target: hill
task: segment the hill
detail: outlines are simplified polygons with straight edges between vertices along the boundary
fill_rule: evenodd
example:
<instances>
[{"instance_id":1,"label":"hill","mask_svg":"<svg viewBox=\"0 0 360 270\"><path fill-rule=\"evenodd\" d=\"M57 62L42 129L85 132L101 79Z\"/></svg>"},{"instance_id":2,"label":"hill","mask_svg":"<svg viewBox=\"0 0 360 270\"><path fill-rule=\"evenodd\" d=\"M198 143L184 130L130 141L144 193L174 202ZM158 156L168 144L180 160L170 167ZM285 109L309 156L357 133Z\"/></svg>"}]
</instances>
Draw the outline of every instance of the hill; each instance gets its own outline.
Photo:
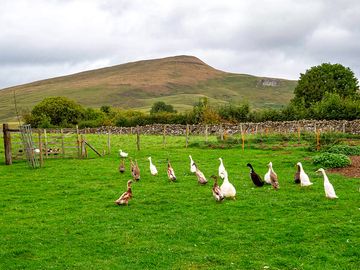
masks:
<instances>
[{"instance_id":1,"label":"hill","mask_svg":"<svg viewBox=\"0 0 360 270\"><path fill-rule=\"evenodd\" d=\"M190 109L194 103L202 96L208 97L210 103L223 103L231 101L237 103L248 101L253 108L271 107L275 108L287 104L293 95L293 91L296 85L297 81L259 77L242 74L227 73L213 68L194 56L175 56L159 59L147 60L134 62L78 73L71 75L43 80L4 89L0 91L0 120L7 121L14 119L15 115L14 104L14 91L16 95L17 104L20 111L30 110L36 104L46 97L53 96L65 96L78 102L86 107L99 107L103 105L110 105L125 108L135 108L148 111L154 102L161 101L171 104L179 111Z\"/></svg>"}]
</instances>

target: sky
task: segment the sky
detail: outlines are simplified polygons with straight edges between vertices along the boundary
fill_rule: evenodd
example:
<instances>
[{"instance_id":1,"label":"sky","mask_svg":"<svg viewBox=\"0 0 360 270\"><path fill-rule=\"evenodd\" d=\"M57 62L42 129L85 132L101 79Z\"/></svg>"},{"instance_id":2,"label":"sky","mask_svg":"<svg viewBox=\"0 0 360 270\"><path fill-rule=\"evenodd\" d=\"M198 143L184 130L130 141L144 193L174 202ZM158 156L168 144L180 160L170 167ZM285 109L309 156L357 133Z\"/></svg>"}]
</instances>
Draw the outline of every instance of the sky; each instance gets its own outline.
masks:
<instances>
[{"instance_id":1,"label":"sky","mask_svg":"<svg viewBox=\"0 0 360 270\"><path fill-rule=\"evenodd\" d=\"M301 73L314 66L324 63L338 63L350 68L358 79L360 78L360 1L356 0L221 0L43 0L0 0L0 89L43 79L66 75L87 70L141 60L159 58L177 55L194 55L214 68L229 72L298 80Z\"/></svg>"}]
</instances>

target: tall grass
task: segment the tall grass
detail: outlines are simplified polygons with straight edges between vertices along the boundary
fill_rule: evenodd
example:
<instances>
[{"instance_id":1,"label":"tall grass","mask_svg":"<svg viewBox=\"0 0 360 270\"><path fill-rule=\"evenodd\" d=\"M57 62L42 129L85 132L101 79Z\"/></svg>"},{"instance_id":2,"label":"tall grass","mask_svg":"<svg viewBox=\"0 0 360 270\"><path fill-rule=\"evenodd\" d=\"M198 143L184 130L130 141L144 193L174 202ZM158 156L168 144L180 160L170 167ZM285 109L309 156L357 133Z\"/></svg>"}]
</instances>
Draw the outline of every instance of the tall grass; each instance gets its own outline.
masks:
<instances>
[{"instance_id":1,"label":"tall grass","mask_svg":"<svg viewBox=\"0 0 360 270\"><path fill-rule=\"evenodd\" d=\"M195 147L184 148L185 142L184 137L167 137L167 144L162 146L162 136L141 136L141 151L136 150L135 135L112 136L112 154L101 158L91 153L89 159L47 159L43 168L32 170L23 162L17 162L11 166L0 165L0 193L1 199L0 230L0 269L263 269L267 267L271 269L358 269L360 252L359 209L359 180L335 175L328 175L340 199L327 201L324 194L322 176L316 174L310 159L314 154L299 147L272 149L249 148L244 151L238 147L224 149ZM189 153L193 156L199 167L210 180L210 175L217 173L218 157L222 157L231 181L237 189L237 199L216 203L211 194L212 182L205 186L199 186L194 175L189 172ZM120 175L117 170L119 159L117 152L120 148L129 153L130 157L138 161L141 171L141 180L133 185L133 198L127 207L116 206L113 202L126 188L126 182L130 177L128 161L125 175ZM246 163L252 163L256 171L263 176L267 170L266 163L273 161L274 168L279 177L280 191L275 191L269 186L255 188L251 181ZM314 185L306 189L292 183L298 160L302 162ZM179 180L175 183L169 183L166 174L166 162L169 157ZM152 158L160 174L154 178L149 172L148 155ZM102 137L87 135L88 141L101 149ZM203 138L191 136L191 143L201 143ZM209 142L216 142L216 137L210 137ZM1 149L1 161L3 165L3 149Z\"/></svg>"}]
</instances>

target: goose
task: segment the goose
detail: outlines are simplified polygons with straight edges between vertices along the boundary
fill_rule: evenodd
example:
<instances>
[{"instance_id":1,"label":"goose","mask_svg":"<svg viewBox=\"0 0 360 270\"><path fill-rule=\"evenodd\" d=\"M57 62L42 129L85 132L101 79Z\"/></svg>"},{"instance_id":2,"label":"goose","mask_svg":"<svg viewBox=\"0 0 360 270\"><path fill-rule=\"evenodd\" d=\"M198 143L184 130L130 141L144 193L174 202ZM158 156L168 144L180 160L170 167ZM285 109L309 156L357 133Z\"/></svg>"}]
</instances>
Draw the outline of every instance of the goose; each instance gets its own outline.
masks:
<instances>
[{"instance_id":1,"label":"goose","mask_svg":"<svg viewBox=\"0 0 360 270\"><path fill-rule=\"evenodd\" d=\"M229 173L225 172L224 179L222 184L220 188L221 192L225 197L229 197L233 199L235 199L236 194L236 190L234 186L229 182L228 178L228 174Z\"/></svg>"},{"instance_id":2,"label":"goose","mask_svg":"<svg viewBox=\"0 0 360 270\"><path fill-rule=\"evenodd\" d=\"M127 183L127 191L122 194L115 202L115 204L120 205L128 205L129 200L132 198L132 192L131 188L132 180L129 180Z\"/></svg>"},{"instance_id":3,"label":"goose","mask_svg":"<svg viewBox=\"0 0 360 270\"><path fill-rule=\"evenodd\" d=\"M299 162L296 164L299 168L300 172L299 179L300 177L300 182L301 186L309 186L313 184L312 182L311 184L309 177L305 172L303 169L301 162Z\"/></svg>"},{"instance_id":4,"label":"goose","mask_svg":"<svg viewBox=\"0 0 360 270\"><path fill-rule=\"evenodd\" d=\"M128 153L124 152L120 149L119 152L120 157L124 158L128 157Z\"/></svg>"},{"instance_id":5,"label":"goose","mask_svg":"<svg viewBox=\"0 0 360 270\"><path fill-rule=\"evenodd\" d=\"M221 179L224 179L226 170L223 164L223 162L222 158L219 158L220 164L218 169L218 173Z\"/></svg>"},{"instance_id":6,"label":"goose","mask_svg":"<svg viewBox=\"0 0 360 270\"><path fill-rule=\"evenodd\" d=\"M125 171L125 164L124 159L122 159L119 166L119 171L120 173L124 173Z\"/></svg>"},{"instance_id":7,"label":"goose","mask_svg":"<svg viewBox=\"0 0 360 270\"><path fill-rule=\"evenodd\" d=\"M269 165L270 163L272 167L272 163L271 161L268 165L269 168L267 173L264 175L264 179L267 184L271 184L271 179L270 177L271 169Z\"/></svg>"},{"instance_id":8,"label":"goose","mask_svg":"<svg viewBox=\"0 0 360 270\"><path fill-rule=\"evenodd\" d=\"M151 157L148 157L148 159L150 163L150 171L153 176L157 175L158 173L156 166L152 163L152 161Z\"/></svg>"},{"instance_id":9,"label":"goose","mask_svg":"<svg viewBox=\"0 0 360 270\"><path fill-rule=\"evenodd\" d=\"M264 181L261 178L254 170L251 164L249 163L248 162L247 167L251 168L250 169L250 175L251 179L256 186L261 187L264 185Z\"/></svg>"},{"instance_id":10,"label":"goose","mask_svg":"<svg viewBox=\"0 0 360 270\"><path fill-rule=\"evenodd\" d=\"M272 166L272 162L269 162L268 167L269 165L270 177L271 184L275 190L278 190L279 188L279 184L277 175L273 169Z\"/></svg>"},{"instance_id":11,"label":"goose","mask_svg":"<svg viewBox=\"0 0 360 270\"><path fill-rule=\"evenodd\" d=\"M196 169L195 173L197 177L198 181L199 184L203 185L207 184L208 181L207 180L203 173L198 169L195 163L193 163Z\"/></svg>"},{"instance_id":12,"label":"goose","mask_svg":"<svg viewBox=\"0 0 360 270\"><path fill-rule=\"evenodd\" d=\"M189 155L190 161L190 169L191 173L195 173L196 171L196 166L194 160L193 160L191 155Z\"/></svg>"},{"instance_id":13,"label":"goose","mask_svg":"<svg viewBox=\"0 0 360 270\"><path fill-rule=\"evenodd\" d=\"M168 161L168 170L167 168L168 179L171 181L176 181L176 178L174 170L171 165L169 159Z\"/></svg>"},{"instance_id":14,"label":"goose","mask_svg":"<svg viewBox=\"0 0 360 270\"><path fill-rule=\"evenodd\" d=\"M297 167L297 171L294 176L294 181L296 184L300 184L301 183L300 176L300 166L296 165L295 166Z\"/></svg>"},{"instance_id":15,"label":"goose","mask_svg":"<svg viewBox=\"0 0 360 270\"><path fill-rule=\"evenodd\" d=\"M334 199L338 198L335 192L333 185L330 183L328 178L326 174L324 169L322 168L321 168L317 170L317 172L321 172L323 174L324 180L324 188L326 197L330 199Z\"/></svg>"},{"instance_id":16,"label":"goose","mask_svg":"<svg viewBox=\"0 0 360 270\"><path fill-rule=\"evenodd\" d=\"M214 179L214 184L212 190L213 195L216 201L220 201L224 200L225 196L222 193L219 186L217 181L218 179L218 177L214 175L213 175L210 177Z\"/></svg>"}]
</instances>

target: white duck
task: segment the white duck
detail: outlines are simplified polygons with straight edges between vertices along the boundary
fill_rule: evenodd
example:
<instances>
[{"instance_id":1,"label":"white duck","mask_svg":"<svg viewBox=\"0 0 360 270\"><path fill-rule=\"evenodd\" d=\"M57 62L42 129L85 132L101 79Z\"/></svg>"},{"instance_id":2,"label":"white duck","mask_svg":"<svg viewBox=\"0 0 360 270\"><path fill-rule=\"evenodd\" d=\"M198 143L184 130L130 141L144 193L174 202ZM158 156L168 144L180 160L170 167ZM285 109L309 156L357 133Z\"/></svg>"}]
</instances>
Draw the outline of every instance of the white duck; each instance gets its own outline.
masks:
<instances>
[{"instance_id":1,"label":"white duck","mask_svg":"<svg viewBox=\"0 0 360 270\"><path fill-rule=\"evenodd\" d=\"M312 182L311 184L309 177L305 172L300 161L299 163L298 161L297 165L300 169L300 182L301 186L309 186L313 184Z\"/></svg>"},{"instance_id":2,"label":"white duck","mask_svg":"<svg viewBox=\"0 0 360 270\"><path fill-rule=\"evenodd\" d=\"M151 157L148 157L150 164L150 170L151 174L155 176L155 175L159 174L158 173L156 166L152 163Z\"/></svg>"},{"instance_id":3,"label":"white duck","mask_svg":"<svg viewBox=\"0 0 360 270\"><path fill-rule=\"evenodd\" d=\"M324 169L322 168L321 168L317 170L317 172L321 172L323 174L324 180L324 186L325 194L327 198L332 199L338 198L335 192L333 185L330 183L328 178L326 174Z\"/></svg>"},{"instance_id":4,"label":"white duck","mask_svg":"<svg viewBox=\"0 0 360 270\"><path fill-rule=\"evenodd\" d=\"M191 155L189 155L190 161L190 169L191 173L195 173L196 171L196 166L194 160L193 160Z\"/></svg>"},{"instance_id":5,"label":"white duck","mask_svg":"<svg viewBox=\"0 0 360 270\"><path fill-rule=\"evenodd\" d=\"M119 152L120 157L124 158L128 157L128 153L124 152L120 149Z\"/></svg>"},{"instance_id":6,"label":"white duck","mask_svg":"<svg viewBox=\"0 0 360 270\"><path fill-rule=\"evenodd\" d=\"M222 158L219 158L220 164L218 169L218 173L221 179L224 179L226 171L225 167L224 167Z\"/></svg>"},{"instance_id":7,"label":"white duck","mask_svg":"<svg viewBox=\"0 0 360 270\"><path fill-rule=\"evenodd\" d=\"M271 184L271 178L270 176L272 168L272 163L271 161L268 165L269 169L267 173L265 174L264 179L267 184Z\"/></svg>"},{"instance_id":8,"label":"white duck","mask_svg":"<svg viewBox=\"0 0 360 270\"><path fill-rule=\"evenodd\" d=\"M236 190L234 186L229 182L228 178L228 174L225 170L224 179L222 185L220 187L221 192L225 197L229 197L235 199L236 194Z\"/></svg>"}]
</instances>

